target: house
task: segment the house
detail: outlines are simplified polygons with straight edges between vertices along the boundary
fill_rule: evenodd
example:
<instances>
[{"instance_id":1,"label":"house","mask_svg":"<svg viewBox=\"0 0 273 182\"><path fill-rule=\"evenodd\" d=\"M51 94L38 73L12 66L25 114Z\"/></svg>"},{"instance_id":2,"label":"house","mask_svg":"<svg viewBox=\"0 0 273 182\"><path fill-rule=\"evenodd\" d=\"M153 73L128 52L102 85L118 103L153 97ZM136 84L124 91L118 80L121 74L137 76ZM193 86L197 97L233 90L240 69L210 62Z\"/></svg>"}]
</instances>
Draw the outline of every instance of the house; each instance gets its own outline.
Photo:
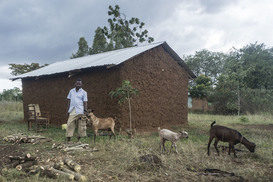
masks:
<instances>
[{"instance_id":1,"label":"house","mask_svg":"<svg viewBox=\"0 0 273 182\"><path fill-rule=\"evenodd\" d=\"M67 122L67 96L70 89L74 87L75 80L80 77L83 81L83 88L88 92L88 108L95 110L95 115L99 117L117 117L117 126L124 129L129 127L128 103L124 103L120 105L117 102L117 98L111 98L108 93L121 86L122 80L127 80L131 81L133 87L138 89L140 93L138 97L133 97L132 103L132 122L134 127L140 129L144 129L152 127L177 125L187 123L188 104L188 80L196 77L184 62L166 42L160 42L142 46L132 47L88 56L84 57L57 62L34 71L10 78L12 80L21 79L22 83L24 113L26 118L28 104L33 103L39 104L42 111L49 111L51 114L51 124L57 126Z\"/></svg>"}]
</instances>

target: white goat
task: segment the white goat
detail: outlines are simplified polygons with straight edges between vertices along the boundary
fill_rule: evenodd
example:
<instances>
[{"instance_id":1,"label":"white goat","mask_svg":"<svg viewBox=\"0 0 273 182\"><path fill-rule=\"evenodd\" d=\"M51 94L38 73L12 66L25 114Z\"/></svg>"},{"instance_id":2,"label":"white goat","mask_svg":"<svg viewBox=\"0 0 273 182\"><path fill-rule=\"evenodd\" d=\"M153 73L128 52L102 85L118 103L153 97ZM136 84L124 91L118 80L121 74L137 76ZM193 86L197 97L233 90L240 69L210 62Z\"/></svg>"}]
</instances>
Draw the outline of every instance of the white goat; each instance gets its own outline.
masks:
<instances>
[{"instance_id":1,"label":"white goat","mask_svg":"<svg viewBox=\"0 0 273 182\"><path fill-rule=\"evenodd\" d=\"M176 153L178 154L176 142L181 138L188 138L188 133L184 131L179 131L179 133L176 133L167 129L160 129L160 127L158 128L159 132L160 141L159 145L160 149L161 152L161 146L162 144L164 149L166 152L165 144L164 146L165 142L165 141L169 141L172 142L171 149L170 147L170 151L171 153L172 147L175 147Z\"/></svg>"}]
</instances>

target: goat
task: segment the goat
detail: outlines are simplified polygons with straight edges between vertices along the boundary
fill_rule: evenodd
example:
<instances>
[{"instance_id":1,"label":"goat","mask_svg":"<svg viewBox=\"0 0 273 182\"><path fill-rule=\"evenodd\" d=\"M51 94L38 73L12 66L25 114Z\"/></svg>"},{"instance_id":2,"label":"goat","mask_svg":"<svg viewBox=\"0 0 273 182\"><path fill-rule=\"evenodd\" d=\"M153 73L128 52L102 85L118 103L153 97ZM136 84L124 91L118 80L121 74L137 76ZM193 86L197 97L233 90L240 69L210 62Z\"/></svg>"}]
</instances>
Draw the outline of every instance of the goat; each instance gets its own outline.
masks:
<instances>
[{"instance_id":1,"label":"goat","mask_svg":"<svg viewBox=\"0 0 273 182\"><path fill-rule=\"evenodd\" d=\"M177 154L178 154L176 142L181 138L188 138L188 133L184 131L179 131L179 133L176 133L167 129L160 129L160 127L158 127L160 140L159 146L160 148L160 152L161 150L161 144L166 152L165 143L167 141L171 141L172 143L170 150L170 154L172 149L174 146Z\"/></svg>"},{"instance_id":2,"label":"goat","mask_svg":"<svg viewBox=\"0 0 273 182\"><path fill-rule=\"evenodd\" d=\"M94 144L95 142L98 131L99 130L108 130L109 137L109 141L111 139L112 135L111 133L110 135L110 131L112 132L115 138L116 138L116 136L114 130L115 125L115 121L114 119L110 117L106 118L99 118L94 115L94 110L89 110L89 111L87 115L91 120L92 121L92 125L94 130Z\"/></svg>"},{"instance_id":3,"label":"goat","mask_svg":"<svg viewBox=\"0 0 273 182\"><path fill-rule=\"evenodd\" d=\"M234 152L234 157L237 157L235 152L234 145L239 144L237 143L242 143L250 152L254 153L256 145L254 143L250 142L244 137L236 130L222 126L218 125L212 126L216 123L215 121L211 124L210 135L210 136L208 144L207 154L210 155L210 145L213 139L215 138L214 146L219 156L219 151L217 147L219 140L225 142L229 142L229 148L228 155L230 155L230 152L232 148Z\"/></svg>"}]
</instances>

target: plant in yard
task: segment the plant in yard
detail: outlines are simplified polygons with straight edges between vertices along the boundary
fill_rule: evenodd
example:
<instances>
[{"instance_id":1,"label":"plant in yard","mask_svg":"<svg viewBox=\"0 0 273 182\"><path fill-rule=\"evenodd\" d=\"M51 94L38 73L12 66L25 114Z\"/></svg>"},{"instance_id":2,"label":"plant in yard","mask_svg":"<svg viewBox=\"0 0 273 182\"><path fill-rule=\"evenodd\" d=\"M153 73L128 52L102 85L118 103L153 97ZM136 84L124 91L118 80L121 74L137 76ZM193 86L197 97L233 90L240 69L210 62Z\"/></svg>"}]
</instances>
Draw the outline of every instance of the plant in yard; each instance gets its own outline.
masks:
<instances>
[{"instance_id":1,"label":"plant in yard","mask_svg":"<svg viewBox=\"0 0 273 182\"><path fill-rule=\"evenodd\" d=\"M121 104L126 101L128 101L129 112L130 130L131 133L132 129L131 112L131 100L133 95L139 95L139 91L136 89L132 87L131 82L127 80L123 80L122 82L122 86L118 88L116 88L116 91L112 91L109 93L111 97L111 98L116 97L120 97L120 99L118 101L119 104Z\"/></svg>"}]
</instances>

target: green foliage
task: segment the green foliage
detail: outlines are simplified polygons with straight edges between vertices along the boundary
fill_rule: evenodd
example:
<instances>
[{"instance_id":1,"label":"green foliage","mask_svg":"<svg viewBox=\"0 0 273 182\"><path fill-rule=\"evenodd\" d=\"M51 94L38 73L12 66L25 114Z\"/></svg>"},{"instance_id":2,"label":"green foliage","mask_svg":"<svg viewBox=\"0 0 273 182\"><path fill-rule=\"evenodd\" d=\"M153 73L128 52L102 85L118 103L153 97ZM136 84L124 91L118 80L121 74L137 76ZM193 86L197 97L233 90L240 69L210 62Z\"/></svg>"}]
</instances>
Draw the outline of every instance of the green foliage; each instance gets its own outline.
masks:
<instances>
[{"instance_id":1,"label":"green foliage","mask_svg":"<svg viewBox=\"0 0 273 182\"><path fill-rule=\"evenodd\" d=\"M18 64L9 64L9 68L12 70L11 74L16 76L21 74L29 72L43 67L48 65L49 64L45 64L40 66L39 63L32 63L30 64L22 64L24 65Z\"/></svg>"},{"instance_id":2,"label":"green foliage","mask_svg":"<svg viewBox=\"0 0 273 182\"><path fill-rule=\"evenodd\" d=\"M0 93L0 101L22 101L22 91L17 87L12 88L14 89L5 89L1 92Z\"/></svg>"},{"instance_id":3,"label":"green foliage","mask_svg":"<svg viewBox=\"0 0 273 182\"><path fill-rule=\"evenodd\" d=\"M130 131L132 131L131 111L131 99L133 95L139 95L139 91L136 89L132 87L131 82L127 80L123 80L122 82L122 86L118 88L116 88L116 91L112 91L109 93L111 97L111 98L116 97L120 97L118 101L119 104L124 103L122 102L128 101L129 112L130 126Z\"/></svg>"},{"instance_id":4,"label":"green foliage","mask_svg":"<svg viewBox=\"0 0 273 182\"><path fill-rule=\"evenodd\" d=\"M241 116L239 119L239 121L245 123L249 122L248 118L245 116Z\"/></svg>"},{"instance_id":5,"label":"green foliage","mask_svg":"<svg viewBox=\"0 0 273 182\"><path fill-rule=\"evenodd\" d=\"M105 52L110 50L113 48L110 48L105 37L101 28L99 27L98 27L95 32L94 41L93 39L93 44L89 51L89 54L95 54Z\"/></svg>"},{"instance_id":6,"label":"green foliage","mask_svg":"<svg viewBox=\"0 0 273 182\"><path fill-rule=\"evenodd\" d=\"M109 6L108 14L110 18L108 20L109 26L104 26L103 28L99 27L95 30L95 35L93 40L92 47L89 48L86 40L82 36L78 43L79 48L76 54L72 54L72 58L80 57L104 52L118 49L136 46L142 43L146 42L150 43L154 41L154 38L148 36L148 30L143 29L145 23L140 21L138 18L133 17L129 20L126 19L126 15L120 12L120 8L117 4L115 7Z\"/></svg>"},{"instance_id":7,"label":"green foliage","mask_svg":"<svg viewBox=\"0 0 273 182\"><path fill-rule=\"evenodd\" d=\"M209 101L213 103L215 112L219 114L228 114L268 112L273 109L273 103L271 102L273 97L273 74L273 48L266 48L264 44L256 44L250 44L240 49L233 48L230 52L226 54L207 51L209 50L202 50L192 55L184 57L186 63L198 77L202 74L211 78L213 89L206 89L205 85L201 85L197 84L199 78L189 83L189 91L192 97L202 98L206 96Z\"/></svg>"},{"instance_id":8,"label":"green foliage","mask_svg":"<svg viewBox=\"0 0 273 182\"><path fill-rule=\"evenodd\" d=\"M222 73L225 59L226 58L225 54L217 52L212 52L205 49L204 50L198 51L193 55L185 56L184 59L187 64L192 71L194 72L197 77L201 75L202 74L212 79L212 83L215 84L217 77Z\"/></svg>"},{"instance_id":9,"label":"green foliage","mask_svg":"<svg viewBox=\"0 0 273 182\"><path fill-rule=\"evenodd\" d=\"M118 88L116 88L116 91L112 91L109 93L111 97L111 98L116 97L120 97L119 101L117 102L120 104L124 102L129 100L134 95L139 95L139 91L136 89L132 87L131 82L127 80L123 80L122 82L122 86Z\"/></svg>"},{"instance_id":10,"label":"green foliage","mask_svg":"<svg viewBox=\"0 0 273 182\"><path fill-rule=\"evenodd\" d=\"M211 89L212 89L211 85L212 85L210 77L204 76L206 75L201 74L201 75L197 77L194 81L193 85L190 86L189 91L190 94L192 98L198 98L202 99L207 98L209 94Z\"/></svg>"},{"instance_id":11,"label":"green foliage","mask_svg":"<svg viewBox=\"0 0 273 182\"><path fill-rule=\"evenodd\" d=\"M79 57L87 56L89 53L89 49L88 44L84 37L81 37L78 43L78 50L76 54L72 54L71 59Z\"/></svg>"},{"instance_id":12,"label":"green foliage","mask_svg":"<svg viewBox=\"0 0 273 182\"><path fill-rule=\"evenodd\" d=\"M118 49L135 46L139 44L147 41L149 43L153 42L155 40L151 37L148 37L148 32L146 29L142 30L145 24L144 22L139 22L141 21L137 18L133 17L129 20L126 19L126 15L122 13L120 13L120 8L117 4L115 7L109 6L108 16L109 14L110 18L108 19L109 27L104 26L102 30L103 33L107 39L110 45L113 46L113 49Z\"/></svg>"}]
</instances>

